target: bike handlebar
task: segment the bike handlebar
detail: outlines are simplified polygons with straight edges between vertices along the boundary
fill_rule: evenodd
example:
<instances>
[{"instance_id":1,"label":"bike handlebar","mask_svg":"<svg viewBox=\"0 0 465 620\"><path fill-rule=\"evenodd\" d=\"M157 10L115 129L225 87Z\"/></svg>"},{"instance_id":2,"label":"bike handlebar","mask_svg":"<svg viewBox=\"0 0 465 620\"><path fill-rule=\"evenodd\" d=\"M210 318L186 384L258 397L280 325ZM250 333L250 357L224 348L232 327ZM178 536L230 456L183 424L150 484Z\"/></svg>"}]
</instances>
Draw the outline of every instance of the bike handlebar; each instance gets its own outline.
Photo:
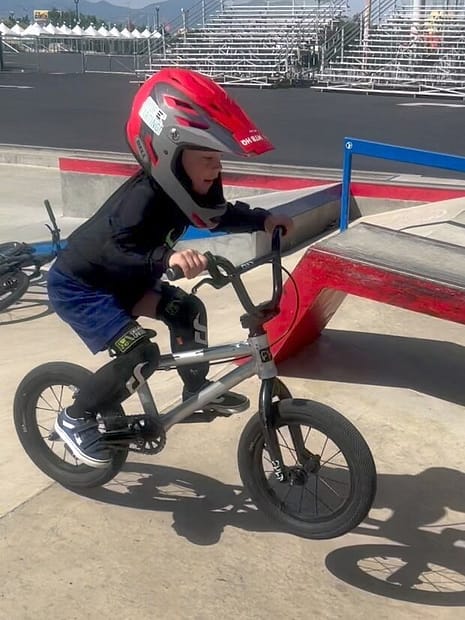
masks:
<instances>
[{"instance_id":1,"label":"bike handlebar","mask_svg":"<svg viewBox=\"0 0 465 620\"><path fill-rule=\"evenodd\" d=\"M211 278L205 278L191 290L195 294L202 284L209 284L218 290L228 284L232 285L243 307L248 314L257 317L276 310L282 295L281 248L281 236L284 231L283 227L279 226L274 229L272 236L271 252L264 256L244 262L236 267L225 257L214 255L207 251L204 255L207 259L207 270ZM272 262L273 291L271 300L255 305L252 301L240 277L245 273L267 262ZM184 274L178 265L167 269L165 273L168 279L172 281L182 278Z\"/></svg>"}]
</instances>

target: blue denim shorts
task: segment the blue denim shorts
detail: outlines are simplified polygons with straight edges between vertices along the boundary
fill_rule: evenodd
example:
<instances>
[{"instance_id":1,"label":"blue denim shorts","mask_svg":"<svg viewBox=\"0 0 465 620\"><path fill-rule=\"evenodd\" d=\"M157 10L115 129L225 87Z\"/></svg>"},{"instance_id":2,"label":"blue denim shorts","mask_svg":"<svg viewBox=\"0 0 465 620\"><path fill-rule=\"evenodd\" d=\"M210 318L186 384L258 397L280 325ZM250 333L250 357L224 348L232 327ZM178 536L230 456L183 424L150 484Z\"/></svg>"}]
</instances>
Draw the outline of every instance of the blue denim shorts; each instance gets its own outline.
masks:
<instances>
[{"instance_id":1,"label":"blue denim shorts","mask_svg":"<svg viewBox=\"0 0 465 620\"><path fill-rule=\"evenodd\" d=\"M48 274L47 285L50 304L58 316L70 326L94 354L100 351L105 350L118 333L135 320L128 311L122 308L112 294L91 288L69 275L62 272L53 265Z\"/></svg>"}]
</instances>

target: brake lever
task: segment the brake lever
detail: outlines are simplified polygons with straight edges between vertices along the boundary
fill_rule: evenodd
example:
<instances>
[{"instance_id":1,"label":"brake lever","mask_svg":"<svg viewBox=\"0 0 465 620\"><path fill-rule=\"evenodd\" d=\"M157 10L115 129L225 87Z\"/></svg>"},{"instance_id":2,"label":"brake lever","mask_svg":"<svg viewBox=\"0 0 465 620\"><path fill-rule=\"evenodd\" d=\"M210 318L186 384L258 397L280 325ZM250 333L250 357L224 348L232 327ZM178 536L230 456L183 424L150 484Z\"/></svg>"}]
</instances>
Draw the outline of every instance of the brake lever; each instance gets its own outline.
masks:
<instances>
[{"instance_id":1,"label":"brake lever","mask_svg":"<svg viewBox=\"0 0 465 620\"><path fill-rule=\"evenodd\" d=\"M208 271L211 277L203 279L192 288L191 293L195 295L201 286L207 284L218 290L222 288L231 282L231 275L226 275L221 272L217 266L216 262L220 257L216 257L209 252L205 252L204 256L207 257L208 263Z\"/></svg>"},{"instance_id":2,"label":"brake lever","mask_svg":"<svg viewBox=\"0 0 465 620\"><path fill-rule=\"evenodd\" d=\"M214 282L211 278L205 278L199 282L194 286L192 287L191 291L192 295L196 295L199 288L205 284L211 284L209 285L214 287L212 288L222 288Z\"/></svg>"}]
</instances>

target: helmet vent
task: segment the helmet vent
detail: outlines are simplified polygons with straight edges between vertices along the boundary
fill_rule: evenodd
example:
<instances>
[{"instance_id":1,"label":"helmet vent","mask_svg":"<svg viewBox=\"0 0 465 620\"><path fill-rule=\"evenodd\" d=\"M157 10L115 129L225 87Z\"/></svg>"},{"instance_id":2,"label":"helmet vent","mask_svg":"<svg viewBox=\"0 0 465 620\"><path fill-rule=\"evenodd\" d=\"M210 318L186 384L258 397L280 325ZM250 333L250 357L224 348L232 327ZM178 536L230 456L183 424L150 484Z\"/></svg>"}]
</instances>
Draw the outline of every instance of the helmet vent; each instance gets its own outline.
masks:
<instances>
[{"instance_id":1,"label":"helmet vent","mask_svg":"<svg viewBox=\"0 0 465 620\"><path fill-rule=\"evenodd\" d=\"M189 127L206 130L210 127L207 123L186 118L182 117L176 116L176 121L180 124L178 125Z\"/></svg>"},{"instance_id":2,"label":"helmet vent","mask_svg":"<svg viewBox=\"0 0 465 620\"><path fill-rule=\"evenodd\" d=\"M187 102L177 98L165 95L164 100L169 107L181 109L192 113L196 113L193 107Z\"/></svg>"}]
</instances>

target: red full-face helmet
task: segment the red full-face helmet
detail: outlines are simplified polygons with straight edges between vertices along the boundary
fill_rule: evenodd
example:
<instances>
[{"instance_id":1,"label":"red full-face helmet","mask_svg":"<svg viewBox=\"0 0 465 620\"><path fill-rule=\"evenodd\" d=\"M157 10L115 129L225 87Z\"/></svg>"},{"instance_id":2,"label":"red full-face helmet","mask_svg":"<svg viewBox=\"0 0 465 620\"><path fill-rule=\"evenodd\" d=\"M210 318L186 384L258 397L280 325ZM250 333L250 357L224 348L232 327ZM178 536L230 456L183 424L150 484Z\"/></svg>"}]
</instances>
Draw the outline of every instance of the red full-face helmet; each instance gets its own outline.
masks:
<instances>
[{"instance_id":1,"label":"red full-face helmet","mask_svg":"<svg viewBox=\"0 0 465 620\"><path fill-rule=\"evenodd\" d=\"M208 205L198 200L180 179L179 168L180 157L183 149L190 148L224 152L245 157L260 155L274 148L241 108L231 99L223 88L209 78L195 71L177 68L165 68L153 75L141 86L134 99L126 130L129 145L134 155L143 168L178 206L195 226L212 228L226 208L225 203Z\"/></svg>"}]
</instances>

